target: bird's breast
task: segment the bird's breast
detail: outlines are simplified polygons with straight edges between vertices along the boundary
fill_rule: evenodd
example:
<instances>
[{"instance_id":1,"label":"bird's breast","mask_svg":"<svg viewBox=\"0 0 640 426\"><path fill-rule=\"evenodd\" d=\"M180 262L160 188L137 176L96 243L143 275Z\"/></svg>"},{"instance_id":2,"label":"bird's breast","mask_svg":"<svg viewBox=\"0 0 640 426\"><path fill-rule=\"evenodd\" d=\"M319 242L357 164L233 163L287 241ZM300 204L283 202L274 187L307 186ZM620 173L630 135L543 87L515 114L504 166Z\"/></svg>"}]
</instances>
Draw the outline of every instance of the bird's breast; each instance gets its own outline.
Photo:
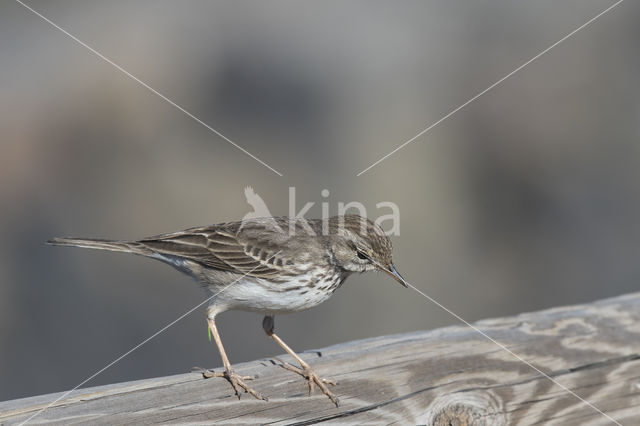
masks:
<instances>
[{"instance_id":1,"label":"bird's breast","mask_svg":"<svg viewBox=\"0 0 640 426\"><path fill-rule=\"evenodd\" d=\"M292 276L287 278L283 277L276 281L272 281L264 278L246 277L231 285L222 293L214 298L213 304L224 304L229 309L248 310L271 315L294 312L308 309L317 305L328 299L343 282L345 277L337 271L310 270L302 274Z\"/></svg>"}]
</instances>

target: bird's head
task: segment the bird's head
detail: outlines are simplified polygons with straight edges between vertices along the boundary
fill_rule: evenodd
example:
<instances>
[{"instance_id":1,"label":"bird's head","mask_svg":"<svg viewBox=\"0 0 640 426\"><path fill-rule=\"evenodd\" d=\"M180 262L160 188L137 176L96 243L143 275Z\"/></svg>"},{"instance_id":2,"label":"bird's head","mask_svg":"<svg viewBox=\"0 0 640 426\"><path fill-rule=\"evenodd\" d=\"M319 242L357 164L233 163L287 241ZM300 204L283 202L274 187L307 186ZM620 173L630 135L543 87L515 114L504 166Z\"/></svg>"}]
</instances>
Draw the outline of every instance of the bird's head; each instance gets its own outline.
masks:
<instances>
[{"instance_id":1,"label":"bird's head","mask_svg":"<svg viewBox=\"0 0 640 426\"><path fill-rule=\"evenodd\" d=\"M339 267L348 272L363 272L375 270L379 270L391 276L403 286L408 287L406 282L394 267L392 260L392 244L390 239L380 227L369 220L357 215L332 216L329 220L329 241L334 260Z\"/></svg>"}]
</instances>

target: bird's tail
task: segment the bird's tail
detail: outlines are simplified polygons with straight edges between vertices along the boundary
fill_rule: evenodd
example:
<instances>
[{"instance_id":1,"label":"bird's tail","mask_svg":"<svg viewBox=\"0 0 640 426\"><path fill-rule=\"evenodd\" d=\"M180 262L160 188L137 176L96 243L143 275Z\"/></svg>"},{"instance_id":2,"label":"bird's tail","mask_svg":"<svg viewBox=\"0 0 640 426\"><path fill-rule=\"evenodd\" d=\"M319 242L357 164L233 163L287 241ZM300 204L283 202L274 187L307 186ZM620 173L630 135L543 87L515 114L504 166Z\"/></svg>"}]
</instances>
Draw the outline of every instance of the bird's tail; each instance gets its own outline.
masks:
<instances>
[{"instance_id":1,"label":"bird's tail","mask_svg":"<svg viewBox=\"0 0 640 426\"><path fill-rule=\"evenodd\" d=\"M133 241L122 241L98 239L72 238L54 238L46 242L49 244L59 246L73 246L78 247L131 253L150 256L153 252L140 243Z\"/></svg>"}]
</instances>

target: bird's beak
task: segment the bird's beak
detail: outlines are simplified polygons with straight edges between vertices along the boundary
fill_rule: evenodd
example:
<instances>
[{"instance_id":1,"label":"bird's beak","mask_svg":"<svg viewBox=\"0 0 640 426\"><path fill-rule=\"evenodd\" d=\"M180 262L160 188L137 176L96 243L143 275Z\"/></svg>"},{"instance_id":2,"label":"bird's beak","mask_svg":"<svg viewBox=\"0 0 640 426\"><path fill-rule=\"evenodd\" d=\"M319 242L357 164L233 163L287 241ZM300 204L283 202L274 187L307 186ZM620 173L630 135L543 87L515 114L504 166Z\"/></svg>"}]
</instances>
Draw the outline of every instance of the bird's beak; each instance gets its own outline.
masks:
<instances>
[{"instance_id":1,"label":"bird's beak","mask_svg":"<svg viewBox=\"0 0 640 426\"><path fill-rule=\"evenodd\" d=\"M381 267L380 269L392 277L402 285L406 288L408 288L408 284L403 277L402 277L393 264L390 264L388 268Z\"/></svg>"}]
</instances>

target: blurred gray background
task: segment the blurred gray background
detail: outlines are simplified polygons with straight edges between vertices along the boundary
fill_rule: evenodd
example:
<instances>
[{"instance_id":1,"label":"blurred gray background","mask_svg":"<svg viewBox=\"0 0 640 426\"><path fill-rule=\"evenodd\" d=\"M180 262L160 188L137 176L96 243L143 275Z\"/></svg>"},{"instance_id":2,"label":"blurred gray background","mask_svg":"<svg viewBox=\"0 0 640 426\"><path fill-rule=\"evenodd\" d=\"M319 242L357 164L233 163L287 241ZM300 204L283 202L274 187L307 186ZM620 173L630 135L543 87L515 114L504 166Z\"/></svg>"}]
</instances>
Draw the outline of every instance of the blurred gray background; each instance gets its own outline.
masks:
<instances>
[{"instance_id":1,"label":"blurred gray background","mask_svg":"<svg viewBox=\"0 0 640 426\"><path fill-rule=\"evenodd\" d=\"M335 2L257 1L142 1L138 2L28 1L31 6L284 174L281 178L11 0L0 4L0 400L69 389L204 299L204 292L187 277L156 261L128 255L45 246L44 241L57 235L129 239L241 218L250 210L242 190L250 184L275 214L288 214L288 187L296 186L298 209L308 201L317 202L308 217L321 216L320 202L327 201L335 214L338 202L361 201L375 218L379 201L393 201L401 208L401 235L394 238L396 264L407 279L468 321L599 299L637 290L640 286L640 113L639 3L627 1L361 177L357 173L612 4L604 0ZM456 320L425 299L379 274L353 276L329 301L310 311L276 318L278 332L294 349L305 350L365 337L440 327ZM208 341L203 307L88 383L93 385L186 372L194 365L218 367L221 363L214 345ZM233 363L277 355L281 350L263 334L257 314L230 312L219 317L221 334Z\"/></svg>"}]
</instances>

